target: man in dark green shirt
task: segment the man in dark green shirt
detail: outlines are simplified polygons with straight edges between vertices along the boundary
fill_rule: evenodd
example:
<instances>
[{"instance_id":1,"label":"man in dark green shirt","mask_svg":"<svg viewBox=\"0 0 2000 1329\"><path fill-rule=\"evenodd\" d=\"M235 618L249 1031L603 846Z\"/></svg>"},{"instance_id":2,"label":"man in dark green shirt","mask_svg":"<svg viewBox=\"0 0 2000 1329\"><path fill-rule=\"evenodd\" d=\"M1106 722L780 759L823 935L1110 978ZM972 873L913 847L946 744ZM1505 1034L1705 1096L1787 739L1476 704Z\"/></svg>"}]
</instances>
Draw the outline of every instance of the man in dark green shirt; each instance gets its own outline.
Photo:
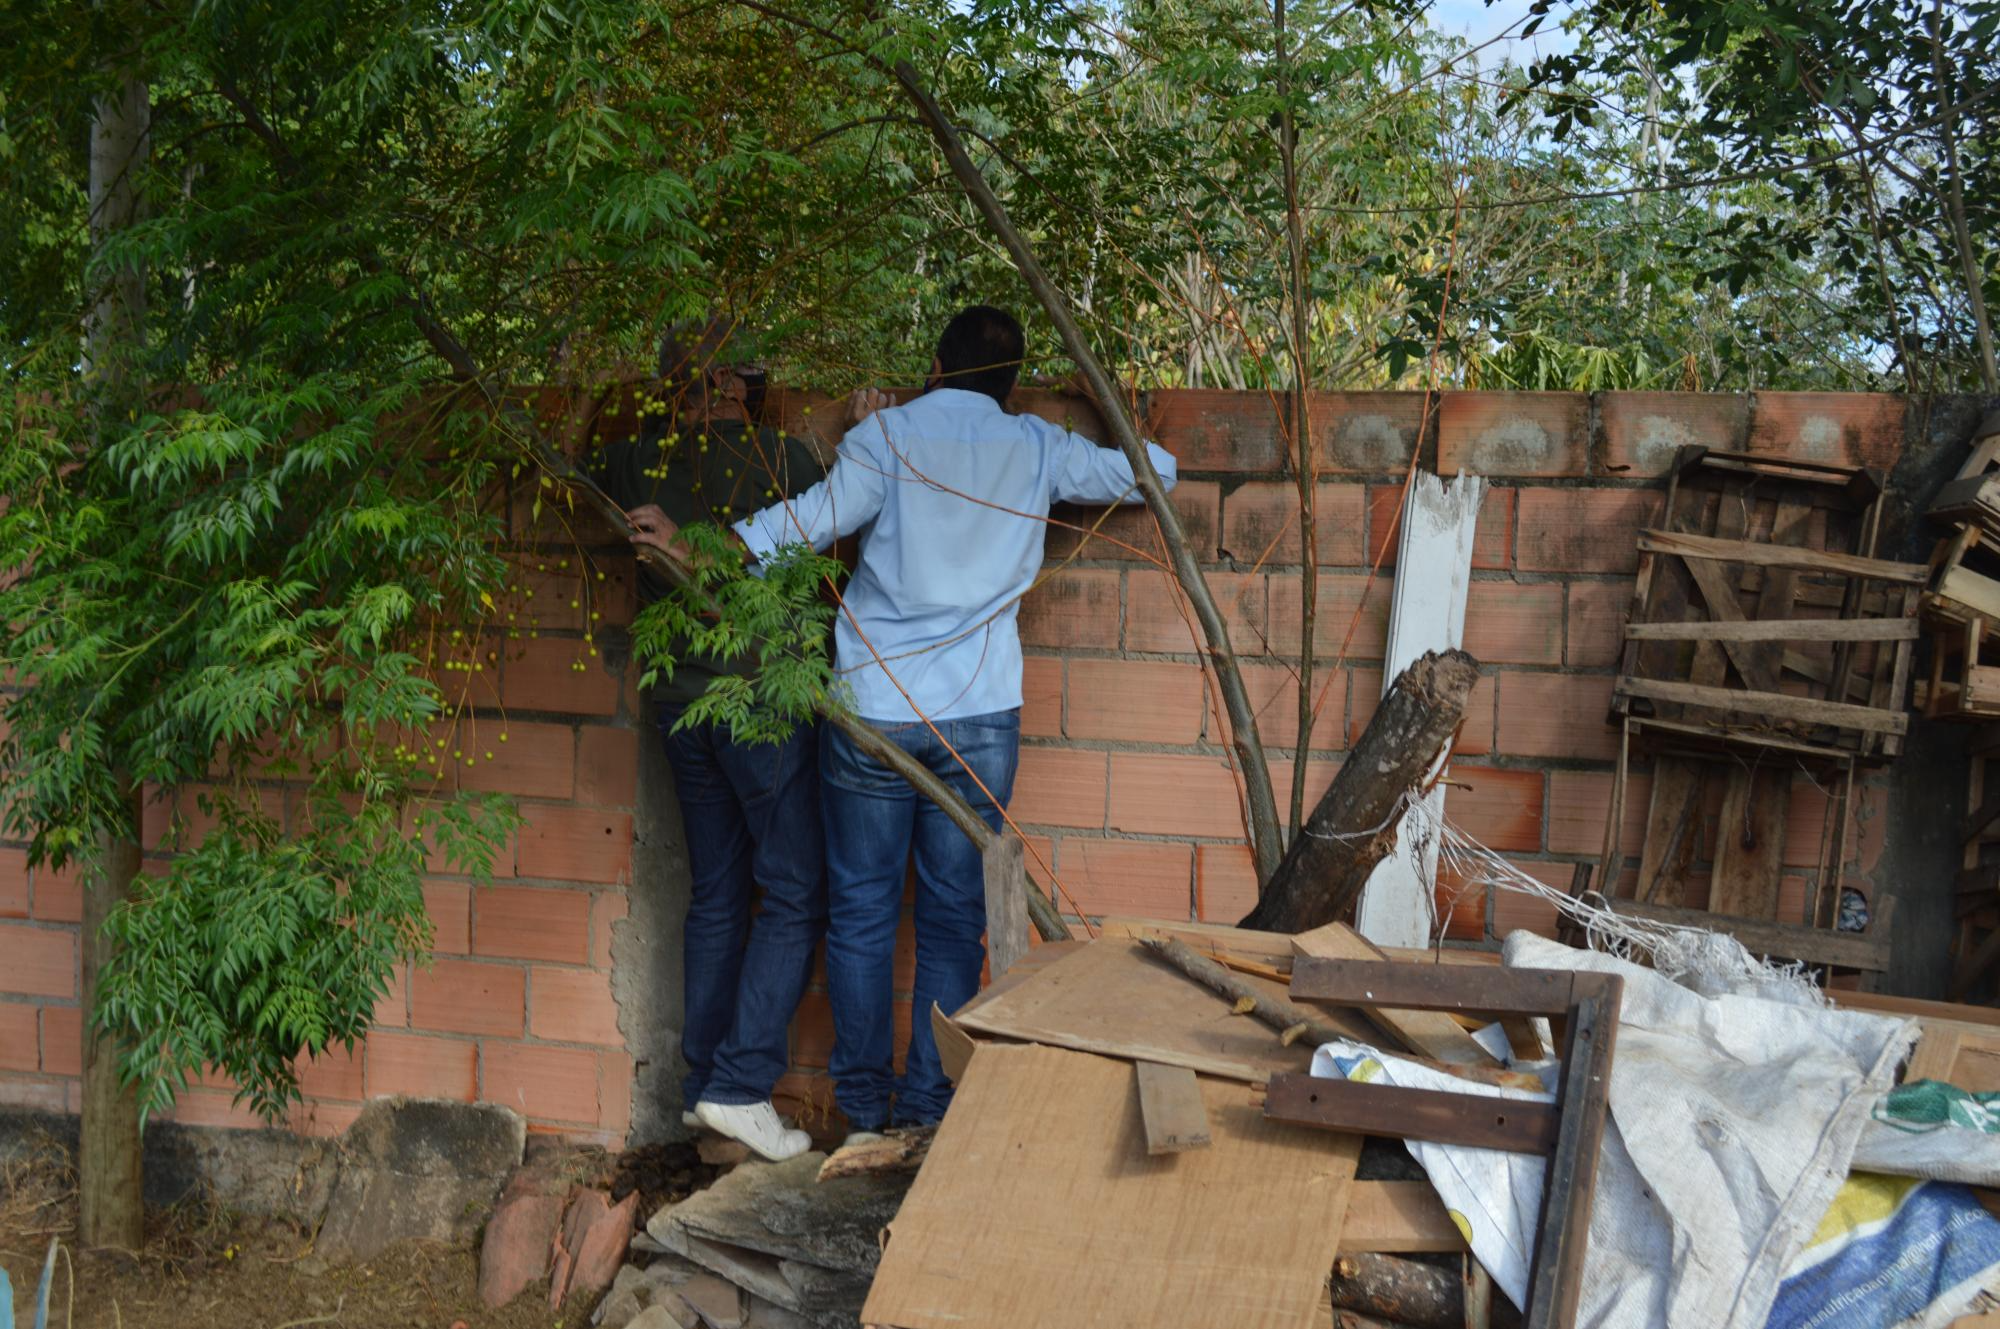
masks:
<instances>
[{"instance_id":1,"label":"man in dark green shirt","mask_svg":"<svg viewBox=\"0 0 2000 1329\"><path fill-rule=\"evenodd\" d=\"M674 776L689 852L692 890L684 937L683 1121L738 1139L773 1161L796 1156L811 1144L806 1133L785 1127L770 1099L788 1060L788 1030L825 928L826 901L816 725L802 726L781 744L738 744L725 726L697 724L675 729L685 709L717 675L754 671L751 655L728 661L677 651L674 674L653 687L655 718ZM712 521L725 526L821 480L825 469L808 444L754 424L762 376L730 358L727 333L713 324L697 337L669 335L660 351L664 413L647 415L638 437L608 444L591 469L606 493L627 510L655 504L678 523ZM649 605L667 590L663 581L641 565L640 602ZM761 904L752 915L753 892L762 887Z\"/></svg>"}]
</instances>

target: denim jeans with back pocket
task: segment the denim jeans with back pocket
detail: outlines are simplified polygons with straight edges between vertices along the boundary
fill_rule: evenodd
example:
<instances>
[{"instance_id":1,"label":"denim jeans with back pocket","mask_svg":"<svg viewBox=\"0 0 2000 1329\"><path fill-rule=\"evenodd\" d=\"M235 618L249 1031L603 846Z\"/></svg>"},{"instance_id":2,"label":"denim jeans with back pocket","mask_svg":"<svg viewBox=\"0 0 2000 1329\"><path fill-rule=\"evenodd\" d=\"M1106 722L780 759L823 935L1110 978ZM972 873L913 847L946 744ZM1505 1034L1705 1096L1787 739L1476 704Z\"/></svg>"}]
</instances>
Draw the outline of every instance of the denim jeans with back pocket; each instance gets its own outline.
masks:
<instances>
[{"instance_id":1,"label":"denim jeans with back pocket","mask_svg":"<svg viewBox=\"0 0 2000 1329\"><path fill-rule=\"evenodd\" d=\"M899 776L862 753L838 730L828 727L821 745L821 781L826 830L829 901L826 968L836 1036L830 1066L839 1105L854 1130L878 1130L889 1124L931 1124L942 1118L952 1088L942 1072L928 1017L933 1002L950 1014L976 994L984 965L985 903L981 852L950 819ZM956 791L997 831L1011 793L1019 756L1019 711L1013 710L937 722L937 733L923 723L880 725L888 736ZM894 1078L894 958L908 864L914 859L915 967L911 976L912 1016L904 1073Z\"/></svg>"}]
</instances>

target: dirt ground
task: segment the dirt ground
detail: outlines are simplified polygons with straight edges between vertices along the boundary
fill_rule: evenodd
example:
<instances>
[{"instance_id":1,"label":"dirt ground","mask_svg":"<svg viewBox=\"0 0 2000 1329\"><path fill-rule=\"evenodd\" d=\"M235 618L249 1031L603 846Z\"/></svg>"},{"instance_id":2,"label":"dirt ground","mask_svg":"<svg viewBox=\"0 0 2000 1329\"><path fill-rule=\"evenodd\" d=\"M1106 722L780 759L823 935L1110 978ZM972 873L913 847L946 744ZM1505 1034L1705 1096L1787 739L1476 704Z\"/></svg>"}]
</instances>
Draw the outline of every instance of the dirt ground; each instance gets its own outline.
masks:
<instances>
[{"instance_id":1,"label":"dirt ground","mask_svg":"<svg viewBox=\"0 0 2000 1329\"><path fill-rule=\"evenodd\" d=\"M44 1150L0 1168L0 1260L13 1284L15 1321L23 1329L33 1324L34 1296L51 1236L60 1240L48 1320L53 1329L363 1329L581 1329L596 1298L575 1297L559 1311L548 1310L545 1284L497 1312L482 1307L476 1293L476 1255L470 1250L426 1243L402 1243L371 1263L307 1274L298 1267L310 1234L285 1220L238 1216L195 1202L148 1214L148 1247L140 1256L75 1250L76 1183L65 1152L52 1143Z\"/></svg>"}]
</instances>

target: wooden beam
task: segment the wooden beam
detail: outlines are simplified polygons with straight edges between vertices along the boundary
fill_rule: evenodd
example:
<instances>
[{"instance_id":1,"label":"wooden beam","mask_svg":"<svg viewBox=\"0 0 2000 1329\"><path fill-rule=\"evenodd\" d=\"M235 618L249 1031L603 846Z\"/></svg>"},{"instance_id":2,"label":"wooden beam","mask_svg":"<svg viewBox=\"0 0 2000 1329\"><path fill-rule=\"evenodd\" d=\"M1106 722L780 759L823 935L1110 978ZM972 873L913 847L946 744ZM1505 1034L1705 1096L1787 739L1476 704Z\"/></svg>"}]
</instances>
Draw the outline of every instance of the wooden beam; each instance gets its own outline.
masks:
<instances>
[{"instance_id":1,"label":"wooden beam","mask_svg":"<svg viewBox=\"0 0 2000 1329\"><path fill-rule=\"evenodd\" d=\"M1873 579L1895 583L1921 585L1930 577L1926 565L1862 557L1834 552L1658 530L1642 530L1637 538L1639 551L1666 553L1693 560L1735 562L1749 565Z\"/></svg>"},{"instance_id":2,"label":"wooden beam","mask_svg":"<svg viewBox=\"0 0 2000 1329\"><path fill-rule=\"evenodd\" d=\"M1918 639L1922 633L1918 619L1792 619L1628 624L1625 634L1627 640L1776 642L1785 641L1837 642L1842 641L1897 641Z\"/></svg>"},{"instance_id":3,"label":"wooden beam","mask_svg":"<svg viewBox=\"0 0 2000 1329\"><path fill-rule=\"evenodd\" d=\"M1624 695L1707 707L1730 712L1756 715L1771 719L1828 725L1901 735L1908 731L1908 718L1902 712L1778 693L1750 691L1627 677L1617 680L1616 690Z\"/></svg>"},{"instance_id":4,"label":"wooden beam","mask_svg":"<svg viewBox=\"0 0 2000 1329\"><path fill-rule=\"evenodd\" d=\"M1620 899L1604 901L1615 914L1652 922L1729 934L1754 954L1872 972L1886 971L1890 962L1890 946L1886 931L1874 927L1864 934L1716 915L1704 910L1670 907Z\"/></svg>"},{"instance_id":5,"label":"wooden beam","mask_svg":"<svg viewBox=\"0 0 2000 1329\"><path fill-rule=\"evenodd\" d=\"M1361 1012L1412 1051L1441 1062L1472 1066L1493 1066L1497 1060L1451 1017L1440 1012L1364 1006ZM1342 923L1334 922L1290 938L1295 957L1379 961L1389 958L1378 948Z\"/></svg>"},{"instance_id":6,"label":"wooden beam","mask_svg":"<svg viewBox=\"0 0 2000 1329\"><path fill-rule=\"evenodd\" d=\"M1160 1155L1207 1147L1212 1144L1205 1107L1195 1073L1187 1068L1142 1061L1135 1063L1135 1078L1149 1155Z\"/></svg>"},{"instance_id":7,"label":"wooden beam","mask_svg":"<svg viewBox=\"0 0 2000 1329\"><path fill-rule=\"evenodd\" d=\"M1023 844L1014 834L1008 833L993 837L981 851L987 922L987 946L991 978L998 980L1026 953L1028 946L1027 886Z\"/></svg>"},{"instance_id":8,"label":"wooden beam","mask_svg":"<svg viewBox=\"0 0 2000 1329\"><path fill-rule=\"evenodd\" d=\"M1266 1118L1341 1132L1420 1140L1520 1153L1549 1154L1556 1148L1559 1118L1553 1103L1475 1094L1447 1092L1286 1072L1271 1077L1264 1104Z\"/></svg>"}]
</instances>

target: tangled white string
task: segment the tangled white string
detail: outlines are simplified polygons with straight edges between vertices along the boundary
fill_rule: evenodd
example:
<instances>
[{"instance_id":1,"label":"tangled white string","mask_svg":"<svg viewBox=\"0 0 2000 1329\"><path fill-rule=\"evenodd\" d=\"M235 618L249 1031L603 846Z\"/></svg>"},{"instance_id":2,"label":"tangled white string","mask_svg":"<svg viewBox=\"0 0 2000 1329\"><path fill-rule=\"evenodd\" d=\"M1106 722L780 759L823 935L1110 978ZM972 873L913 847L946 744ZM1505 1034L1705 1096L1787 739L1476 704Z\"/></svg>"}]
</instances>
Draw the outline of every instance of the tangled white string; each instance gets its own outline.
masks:
<instances>
[{"instance_id":1,"label":"tangled white string","mask_svg":"<svg viewBox=\"0 0 2000 1329\"><path fill-rule=\"evenodd\" d=\"M1460 898L1488 886L1545 901L1583 928L1588 948L1652 967L1662 975L1704 996L1744 995L1821 1008L1828 1004L1805 964L1777 964L1757 957L1728 935L1701 928L1655 922L1613 913L1594 891L1579 899L1533 878L1444 818L1434 818L1421 800L1408 804L1405 833L1416 833L1424 820L1440 846L1440 879L1455 881L1439 935Z\"/></svg>"}]
</instances>

